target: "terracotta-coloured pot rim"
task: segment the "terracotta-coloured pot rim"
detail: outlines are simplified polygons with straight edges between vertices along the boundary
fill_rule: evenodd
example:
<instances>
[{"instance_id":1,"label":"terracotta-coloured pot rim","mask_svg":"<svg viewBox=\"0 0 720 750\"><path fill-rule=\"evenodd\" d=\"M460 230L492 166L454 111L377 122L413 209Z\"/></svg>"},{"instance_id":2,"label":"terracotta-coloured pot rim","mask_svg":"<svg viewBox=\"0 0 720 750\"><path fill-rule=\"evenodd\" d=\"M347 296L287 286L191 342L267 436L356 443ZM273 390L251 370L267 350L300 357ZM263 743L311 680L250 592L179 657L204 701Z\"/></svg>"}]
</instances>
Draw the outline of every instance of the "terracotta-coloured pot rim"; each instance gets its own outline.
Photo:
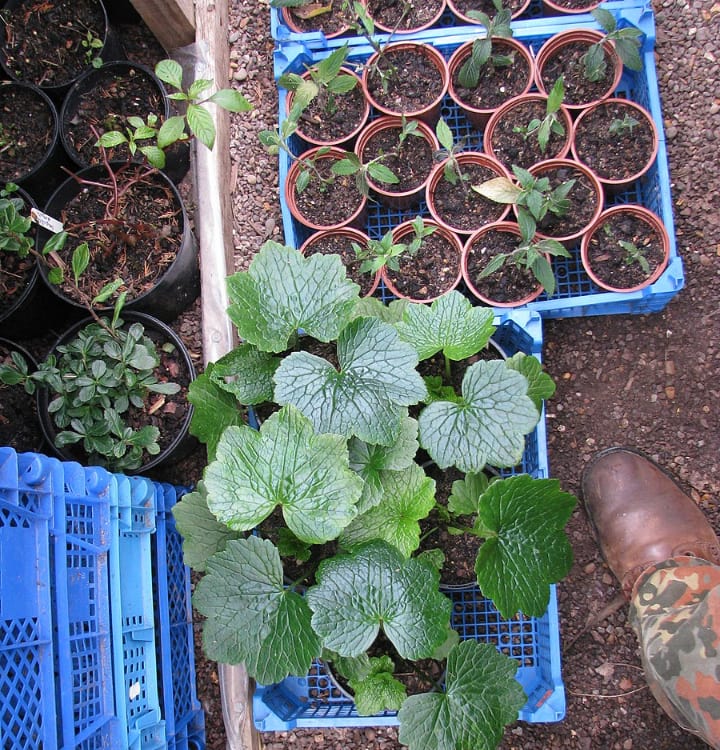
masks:
<instances>
[{"instance_id":1,"label":"terracotta-coloured pot rim","mask_svg":"<svg viewBox=\"0 0 720 750\"><path fill-rule=\"evenodd\" d=\"M434 203L434 191L443 174L444 167L449 159L445 159L434 167L426 186L426 203L434 221L438 224L453 232L466 235L471 234L477 230L466 230L452 226L443 220L437 212ZM505 166L493 157L481 152L469 151L458 154L456 158L461 164L466 163L480 164L497 172L498 176L502 176L512 179L511 175ZM494 223L501 221L507 216L510 210L510 206L506 205Z\"/></svg>"},{"instance_id":2,"label":"terracotta-coloured pot rim","mask_svg":"<svg viewBox=\"0 0 720 750\"><path fill-rule=\"evenodd\" d=\"M363 114L357 126L348 134L336 139L325 141L314 138L305 133L302 128L302 122L299 122L296 131L297 135L309 144L320 146L338 146L352 141L361 131L365 126L370 113L370 105L366 97L363 96L364 106ZM341 72L356 77L358 81L357 85L362 91L360 77L354 71L346 67L342 67ZM288 91L286 99L286 113L289 115L294 95L294 92ZM311 76L307 70L302 76L306 80Z\"/></svg>"},{"instance_id":3,"label":"terracotta-coloured pot rim","mask_svg":"<svg viewBox=\"0 0 720 750\"><path fill-rule=\"evenodd\" d=\"M519 95L509 100L494 112L488 121L483 136L483 147L486 153L499 160L493 149L492 140L497 123L515 107L526 102L537 101L547 102L547 95L539 92L532 92ZM573 121L569 109L561 104L559 110L562 115L566 132L564 145L560 152L551 158L565 158L570 151L571 147Z\"/></svg>"},{"instance_id":4,"label":"terracotta-coloured pot rim","mask_svg":"<svg viewBox=\"0 0 720 750\"><path fill-rule=\"evenodd\" d=\"M467 16L460 12L455 3L455 0L447 0L447 5L454 15L459 19L468 24L478 25L479 22ZM525 12L530 4L531 0L524 0L520 7L512 14L511 18L516 19Z\"/></svg>"},{"instance_id":5,"label":"terracotta-coloured pot rim","mask_svg":"<svg viewBox=\"0 0 720 750\"><path fill-rule=\"evenodd\" d=\"M579 29L575 28L560 32L549 38L541 47L536 57L535 64L535 82L539 91L547 94L542 79L543 68L548 58L567 43L583 41L593 44L605 37L602 32L592 29ZM614 74L612 82L604 94L596 99L586 103L572 103L564 100L564 105L570 110L581 110L613 95L619 84L623 70L623 65L611 41L604 41L603 46L608 54L610 64L614 65Z\"/></svg>"},{"instance_id":6,"label":"terracotta-coloured pot rim","mask_svg":"<svg viewBox=\"0 0 720 750\"><path fill-rule=\"evenodd\" d=\"M656 214L643 206L635 204L614 205L602 212L583 237L581 245L581 260L584 270L594 283L601 288L612 292L627 293L641 290L655 283L665 271L669 262L670 250L670 240L668 232L662 219ZM622 213L629 213L646 221L661 237L664 250L664 256L663 260L646 280L640 284L630 288L623 288L613 287L598 278L592 270L588 257L589 243L593 236L609 218Z\"/></svg>"},{"instance_id":7,"label":"terracotta-coloured pot rim","mask_svg":"<svg viewBox=\"0 0 720 750\"><path fill-rule=\"evenodd\" d=\"M393 27L388 26L373 18L374 24L377 28L385 32L390 33L394 32L394 34L400 36L400 35L411 34L431 28L441 17L445 10L446 4L446 0L442 0L438 12L434 15L430 21L419 26L407 29L400 29L394 30ZM363 0L363 5L367 6L367 0ZM370 14L368 8L368 16Z\"/></svg>"},{"instance_id":8,"label":"terracotta-coloured pot rim","mask_svg":"<svg viewBox=\"0 0 720 750\"><path fill-rule=\"evenodd\" d=\"M518 224L508 221L499 221L488 224L474 232L467 240L464 245L461 260L462 277L466 285L473 295L483 302L493 307L503 307L512 308L521 306L535 300L544 290L539 283L534 291L520 300L509 302L500 302L484 295L476 288L470 277L468 269L468 257L473 244L480 238L491 231L498 231L512 234L520 238L521 234Z\"/></svg>"},{"instance_id":9,"label":"terracotta-coloured pot rim","mask_svg":"<svg viewBox=\"0 0 720 750\"><path fill-rule=\"evenodd\" d=\"M371 137L380 131L386 128L402 126L402 117L395 115L384 115L366 125L357 140L354 151L362 163L363 150ZM368 176L368 182L370 186L377 194L396 199L409 198L423 193L430 177L432 168L423 182L410 190L399 192L380 186ZM422 120L417 120L418 128L435 153L440 147L437 137L431 127ZM406 120L415 118L406 118Z\"/></svg>"},{"instance_id":10,"label":"terracotta-coloured pot rim","mask_svg":"<svg viewBox=\"0 0 720 750\"><path fill-rule=\"evenodd\" d=\"M302 34L307 33L307 31L299 28L292 18L292 14L289 8L283 7L281 10L283 22L290 28L292 32ZM332 39L340 36L347 32L350 27L346 24L342 24L339 30L330 34L318 31L324 35L326 39Z\"/></svg>"},{"instance_id":11,"label":"terracotta-coloured pot rim","mask_svg":"<svg viewBox=\"0 0 720 750\"><path fill-rule=\"evenodd\" d=\"M581 111L573 124L572 133L571 151L574 159L579 162L584 164L577 153L575 141L578 128L587 114L605 105L618 104L625 105L637 111L651 127L653 138L652 156L643 168L633 175L620 179L613 179L605 178L595 172L601 184L612 190L618 191L632 184L650 169L656 160L659 148L659 135L657 127L651 114L639 104L624 98L611 97L597 102Z\"/></svg>"},{"instance_id":12,"label":"terracotta-coloured pot rim","mask_svg":"<svg viewBox=\"0 0 720 750\"><path fill-rule=\"evenodd\" d=\"M604 0L600 0L586 7L577 9L569 9L550 0L542 0L543 5L552 12L564 16L569 16L586 13L589 13L600 5Z\"/></svg>"},{"instance_id":13,"label":"terracotta-coloured pot rim","mask_svg":"<svg viewBox=\"0 0 720 750\"><path fill-rule=\"evenodd\" d=\"M438 114L441 102L448 89L449 76L447 63L439 51L429 44L408 41L388 44L384 49L385 54L391 53L396 50L418 49L428 60L432 61L441 78L442 84L440 93L432 102L417 110L402 113L394 111L385 106L378 103L370 93L368 89L368 72L379 53L374 53L369 59L363 70L361 80L366 97L372 106L380 112L387 115L404 116L408 118L427 119L437 108Z\"/></svg>"},{"instance_id":14,"label":"terracotta-coloured pot rim","mask_svg":"<svg viewBox=\"0 0 720 750\"><path fill-rule=\"evenodd\" d=\"M463 247L462 242L455 232L434 221L426 219L424 222L425 226L436 226L436 232L451 243L457 251L458 263L457 273L454 281L450 286L437 295L424 298L413 298L406 295L399 291L388 278L385 268L381 271L382 277L382 281L390 292L397 297L408 300L412 302L424 303L428 303L432 302L458 286L462 278L461 263L461 259ZM393 229L393 241L396 242L402 239L406 234L414 232L411 221L407 221L402 223Z\"/></svg>"},{"instance_id":15,"label":"terracotta-coloured pot rim","mask_svg":"<svg viewBox=\"0 0 720 750\"><path fill-rule=\"evenodd\" d=\"M317 225L311 222L299 212L296 205L294 188L299 168L299 161L293 161L288 170L284 188L285 201L293 217L303 225L313 230L334 229L344 227L359 218L366 209L367 199L364 195L357 208L351 216L336 225ZM345 157L345 151L332 146L327 153L319 158L341 159ZM311 156L322 147L314 147L302 153L301 158Z\"/></svg>"}]
</instances>

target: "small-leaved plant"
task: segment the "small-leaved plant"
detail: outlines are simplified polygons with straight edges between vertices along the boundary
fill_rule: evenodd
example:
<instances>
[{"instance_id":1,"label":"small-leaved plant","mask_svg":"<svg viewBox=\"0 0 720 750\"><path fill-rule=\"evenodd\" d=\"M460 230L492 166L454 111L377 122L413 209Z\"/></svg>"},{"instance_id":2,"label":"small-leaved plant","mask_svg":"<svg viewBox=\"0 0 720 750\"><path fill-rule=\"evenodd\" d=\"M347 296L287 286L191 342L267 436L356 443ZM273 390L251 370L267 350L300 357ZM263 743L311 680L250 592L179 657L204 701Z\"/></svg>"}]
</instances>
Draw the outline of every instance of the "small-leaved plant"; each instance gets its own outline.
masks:
<instances>
[{"instance_id":1,"label":"small-leaved plant","mask_svg":"<svg viewBox=\"0 0 720 750\"><path fill-rule=\"evenodd\" d=\"M393 242L393 230L388 230L380 240L370 239L365 247L353 242L352 246L357 258L361 263L359 272L374 275L385 267L397 272L400 271L399 260L402 256L415 256L422 246L423 240L435 232L436 226L426 226L422 217L418 216L412 221L413 231L413 236L410 242Z\"/></svg>"},{"instance_id":2,"label":"small-leaved plant","mask_svg":"<svg viewBox=\"0 0 720 750\"><path fill-rule=\"evenodd\" d=\"M512 65L514 61L514 53L507 55L493 53L493 39L500 38L509 38L513 36L511 25L511 10L503 7L502 0L492 0L497 12L492 19L482 11L472 10L468 12L468 16L480 22L486 29L486 37L476 39L473 43L471 53L458 72L458 81L463 88L472 89L478 85L482 71L485 66L496 67L506 67Z\"/></svg>"},{"instance_id":3,"label":"small-leaved plant","mask_svg":"<svg viewBox=\"0 0 720 750\"><path fill-rule=\"evenodd\" d=\"M565 92L563 79L561 75L556 81L546 98L546 112L543 119L534 118L525 126L514 126L514 132L522 133L526 140L532 136L536 137L542 154L546 151L552 135L565 136L565 127L558 113L563 102Z\"/></svg>"},{"instance_id":4,"label":"small-leaved plant","mask_svg":"<svg viewBox=\"0 0 720 750\"><path fill-rule=\"evenodd\" d=\"M354 177L356 186L359 193L367 197L370 189L369 179L386 184L398 184L400 181L393 171L382 163L390 154L386 153L381 154L364 164L354 152L345 152L345 156L334 163L331 169L334 175L339 176L345 175Z\"/></svg>"},{"instance_id":5,"label":"small-leaved plant","mask_svg":"<svg viewBox=\"0 0 720 750\"><path fill-rule=\"evenodd\" d=\"M536 358L520 354L507 360L478 360L466 367L459 394L450 387L433 394L416 366L439 353L452 364L475 357L494 332L492 309L475 307L458 292L450 292L429 305L361 300L338 256L304 255L270 241L257 253L248 270L229 276L230 316L243 343L212 365L191 385L189 399L196 406L191 431L207 444L209 463L196 490L183 497L174 510L187 563L205 574L195 590L194 604L204 616L204 647L208 657L226 663L244 663L250 675L265 685L308 672L314 658L332 659L335 670L349 677L360 713L399 710L400 740L412 750L494 747L527 699L515 678L518 663L484 642L464 640L451 628L451 602L439 587L443 554L435 548L420 553L420 523L437 505L434 482L418 461L421 447L441 469L455 466L465 474L464 485L455 487L447 515L454 527L483 540L474 565L477 579L505 617L542 615L548 606L550 584L568 573L573 556L564 529L575 502L555 481L522 474L485 485L475 478L486 466L513 467L521 460L527 435L538 422L543 401L555 388ZM420 694L409 696L394 671L398 658L414 664L430 657L439 661L439 677ZM258 430L245 425L245 409L262 404L266 416ZM382 631L390 645L380 655L367 653ZM418 419L408 416L411 405L418 408Z\"/></svg>"},{"instance_id":6,"label":"small-leaved plant","mask_svg":"<svg viewBox=\"0 0 720 750\"><path fill-rule=\"evenodd\" d=\"M81 45L85 51L86 64L92 65L93 68L98 69L103 66L103 59L98 55L98 50L102 50L104 44L102 40L94 35L92 31L88 29L85 38L81 39Z\"/></svg>"},{"instance_id":7,"label":"small-leaved plant","mask_svg":"<svg viewBox=\"0 0 720 750\"><path fill-rule=\"evenodd\" d=\"M455 186L460 180L460 184L465 185L469 180L469 175L463 172L457 158L458 154L463 152L465 143L462 138L456 142L452 131L443 118L441 116L436 125L436 135L441 148L434 156L439 160L446 160L443 169L443 176L446 181Z\"/></svg>"},{"instance_id":8,"label":"small-leaved plant","mask_svg":"<svg viewBox=\"0 0 720 750\"><path fill-rule=\"evenodd\" d=\"M624 264L629 267L637 263L646 275L650 273L650 265L646 257L647 250L630 241L624 240L617 240L618 245L625 253L623 260ZM613 237L614 234L610 223L603 224L603 232L608 236Z\"/></svg>"},{"instance_id":9,"label":"small-leaved plant","mask_svg":"<svg viewBox=\"0 0 720 750\"><path fill-rule=\"evenodd\" d=\"M612 120L609 126L608 131L612 136L620 138L631 135L634 128L640 124L638 120L626 113L623 118L616 118Z\"/></svg>"},{"instance_id":10,"label":"small-leaved plant","mask_svg":"<svg viewBox=\"0 0 720 750\"><path fill-rule=\"evenodd\" d=\"M618 28L615 16L609 11L603 8L597 8L591 11L592 15L605 32L603 38L589 47L582 59L584 74L588 81L595 82L603 80L607 72L607 64L603 44L608 41L612 41L616 51L623 64L632 70L638 71L643 69L642 60L639 53L642 33L639 29L633 26Z\"/></svg>"}]
</instances>

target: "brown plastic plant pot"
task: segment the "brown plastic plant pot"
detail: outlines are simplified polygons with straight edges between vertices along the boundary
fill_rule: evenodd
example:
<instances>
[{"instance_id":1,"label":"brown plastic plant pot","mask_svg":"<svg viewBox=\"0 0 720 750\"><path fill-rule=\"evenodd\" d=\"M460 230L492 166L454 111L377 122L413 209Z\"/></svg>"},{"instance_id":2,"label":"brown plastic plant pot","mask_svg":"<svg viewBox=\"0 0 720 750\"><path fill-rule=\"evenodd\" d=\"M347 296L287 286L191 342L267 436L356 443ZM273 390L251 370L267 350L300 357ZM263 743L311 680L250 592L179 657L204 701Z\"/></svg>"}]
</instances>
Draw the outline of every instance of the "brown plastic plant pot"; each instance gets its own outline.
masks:
<instances>
[{"instance_id":1,"label":"brown plastic plant pot","mask_svg":"<svg viewBox=\"0 0 720 750\"><path fill-rule=\"evenodd\" d=\"M495 111L488 121L483 134L483 147L486 153L510 168L513 164L528 169L533 164L527 163L521 163L516 159L510 165L496 151L493 139L500 124L513 117L513 111L527 103L540 102L544 113L548 95L537 93L526 93L508 101ZM565 130L564 140L560 148L554 153L548 153L545 158L564 158L570 153L572 134L572 119L569 110L562 104L558 111ZM522 134L518 134L518 138L523 138ZM536 138L533 134L530 138Z\"/></svg>"},{"instance_id":2,"label":"brown plastic plant pot","mask_svg":"<svg viewBox=\"0 0 720 750\"><path fill-rule=\"evenodd\" d=\"M508 100L514 96L528 93L534 82L535 65L530 50L522 43L512 38L493 38L493 46L497 45L519 56L522 62L515 61L513 65L524 64L526 71L526 78L522 90L513 92L502 100L497 106L486 108L477 108L467 103L461 96L455 84L455 77L470 55L474 44L474 40L469 40L456 49L448 62L449 76L448 93L476 129L483 130L491 115Z\"/></svg>"},{"instance_id":3,"label":"brown plastic plant pot","mask_svg":"<svg viewBox=\"0 0 720 750\"><path fill-rule=\"evenodd\" d=\"M543 73L549 60L561 53L564 47L579 43L589 47L605 38L605 34L599 31L588 29L570 29L558 33L548 39L541 47L537 55L535 63L535 80L538 90L546 95L549 91L543 80ZM622 76L623 64L611 41L602 42L611 69L610 80L602 94L588 101L570 101L567 94L563 103L571 112L591 106L596 102L610 97L616 90ZM550 89L555 81L550 82Z\"/></svg>"},{"instance_id":4,"label":"brown plastic plant pot","mask_svg":"<svg viewBox=\"0 0 720 750\"><path fill-rule=\"evenodd\" d=\"M479 25L479 21L470 17L459 9L457 0L447 0L447 5L454 15L463 22L468 24ZM523 0L511 14L511 18L515 19L522 15L526 11L530 4L531 0Z\"/></svg>"},{"instance_id":5,"label":"brown plastic plant pot","mask_svg":"<svg viewBox=\"0 0 720 750\"><path fill-rule=\"evenodd\" d=\"M366 247L369 240L367 233L353 227L345 227L321 231L310 236L300 247L300 252L304 255L310 255L314 253L314 246L330 237L338 236L347 241L347 246L351 248L351 243L356 243L362 247ZM373 278L367 274L354 273L354 269L350 269L341 255L343 262L348 270L348 277L360 285L362 297L369 297L375 292L380 282L381 274L379 270Z\"/></svg>"},{"instance_id":6,"label":"brown plastic plant pot","mask_svg":"<svg viewBox=\"0 0 720 750\"><path fill-rule=\"evenodd\" d=\"M545 15L573 15L585 13L589 13L600 5L603 0L595 0L592 2L583 4L579 3L577 7L568 7L552 0L543 0L542 4Z\"/></svg>"},{"instance_id":7,"label":"brown plastic plant pot","mask_svg":"<svg viewBox=\"0 0 720 750\"><path fill-rule=\"evenodd\" d=\"M363 0L363 5L365 5L368 13L372 18L376 28L388 33L403 34L409 34L414 33L428 29L435 25L440 19L445 10L446 4L446 0L437 1L437 8L435 14L420 25L406 28L401 26L396 29L393 25L385 24L382 19L377 19L372 15L368 0Z\"/></svg>"},{"instance_id":8,"label":"brown plastic plant pot","mask_svg":"<svg viewBox=\"0 0 720 750\"><path fill-rule=\"evenodd\" d=\"M301 27L296 21L290 8L284 7L281 10L282 19L286 26L288 26L293 33L303 34L313 30L308 28ZM326 39L332 39L343 35L349 30L350 26L346 23L341 23L337 30L328 33L322 30L320 26L316 27L315 31L321 31ZM339 7L341 4L341 0L335 0Z\"/></svg>"},{"instance_id":9,"label":"brown plastic plant pot","mask_svg":"<svg viewBox=\"0 0 720 750\"><path fill-rule=\"evenodd\" d=\"M360 119L351 130L333 139L323 140L310 135L303 128L303 124L302 119L299 120L296 132L297 135L309 144L317 146L338 146L351 143L365 126L370 113L370 104L363 95L364 105L363 114ZM343 67L341 73L353 76L358 79L357 89L361 91L361 85L359 76L349 68ZM289 116L294 98L294 92L288 92L286 100L286 111ZM307 71L301 76L306 80L310 80L310 73Z\"/></svg>"},{"instance_id":10,"label":"brown plastic plant pot","mask_svg":"<svg viewBox=\"0 0 720 750\"><path fill-rule=\"evenodd\" d=\"M569 159L548 159L532 166L528 171L535 177L541 176L548 172L559 168L580 171L591 183L595 194L593 215L583 226L578 228L570 234L559 236L548 234L538 229L537 236L544 239L553 239L561 243L568 249L575 247L581 238L598 218L604 208L604 192L601 184L594 172L583 164ZM513 209L517 217L517 206L513 205ZM572 190L569 198L572 202Z\"/></svg>"},{"instance_id":11,"label":"brown plastic plant pot","mask_svg":"<svg viewBox=\"0 0 720 750\"><path fill-rule=\"evenodd\" d=\"M352 212L341 220L331 224L319 224L303 214L297 204L295 187L301 166L299 160L294 160L288 171L284 187L284 195L287 206L295 220L312 230L321 231L319 230L335 229L349 225L356 225L360 228L363 224L367 208L367 198L355 190L358 200ZM319 159L341 160L346 157L346 152L336 147L332 147L321 155ZM311 158L319 151L326 147L315 147L303 153L300 158L306 157ZM354 186L354 176L352 180Z\"/></svg>"},{"instance_id":12,"label":"brown plastic plant pot","mask_svg":"<svg viewBox=\"0 0 720 750\"><path fill-rule=\"evenodd\" d=\"M446 159L434 168L426 187L426 203L434 221L452 231L466 235L471 234L481 227L475 226L469 228L451 225L442 215L437 205L435 196L438 186L444 178L444 167L448 160ZM480 165L492 171L496 176L511 179L511 176L506 167L489 155L479 152L469 151L457 155L456 157L461 167L467 164L475 164ZM510 210L510 205L495 204L497 212L489 223L500 221L506 217Z\"/></svg>"},{"instance_id":13,"label":"brown plastic plant pot","mask_svg":"<svg viewBox=\"0 0 720 750\"><path fill-rule=\"evenodd\" d=\"M449 73L447 63L441 54L431 45L422 43L406 42L398 42L384 47L382 53L375 52L367 61L362 74L362 86L366 97L373 107L383 114L399 116L404 115L408 118L414 118L422 120L433 126L439 120L442 100L447 91L449 82ZM434 98L422 106L412 109L403 110L402 107L396 107L389 103L380 101L370 93L368 86L368 79L375 63L381 54L385 60L391 59L393 55L405 51L414 51L423 58L426 65L434 69L437 74L439 86Z\"/></svg>"},{"instance_id":14,"label":"brown plastic plant pot","mask_svg":"<svg viewBox=\"0 0 720 750\"><path fill-rule=\"evenodd\" d=\"M659 146L659 136L657 127L651 114L642 106L629 100L621 98L609 98L595 104L581 111L573 125L571 147L573 158L585 164L593 170L602 184L606 194L615 194L628 188L645 175L656 160ZM595 158L602 158L602 153L595 154L590 158L582 158L576 146L576 141L578 134L594 114L603 109L619 107L632 110L631 116L642 120L650 127L652 134L652 143L651 154L645 164L633 174L620 178L613 178L602 172L602 166ZM608 142L606 147L618 150L618 145L616 141ZM635 140L631 136L628 140L629 147L635 149Z\"/></svg>"},{"instance_id":15,"label":"brown plastic plant pot","mask_svg":"<svg viewBox=\"0 0 720 750\"><path fill-rule=\"evenodd\" d=\"M402 275L404 266L410 270L421 251L416 256L406 258L402 256L400 260L401 268L400 272L389 271L385 266L381 271L383 283L390 292L397 297L420 303L429 303L457 287L462 278L461 267L462 243L457 234L453 231L431 220L424 220L425 227L434 226L436 231L431 237L436 235L440 236L453 246L456 253L456 271L451 275L451 280L442 290L435 294L430 294L423 296L411 296L401 291L396 283L392 280L391 275ZM406 221L396 227L393 231L393 243L399 243L415 232L411 221Z\"/></svg>"},{"instance_id":16,"label":"brown plastic plant pot","mask_svg":"<svg viewBox=\"0 0 720 750\"><path fill-rule=\"evenodd\" d=\"M379 198L382 204L396 209L403 210L415 205L421 201L425 193L425 189L434 165L433 163L424 180L414 188L401 192L393 191L393 185L385 185L374 182L368 175L368 182L372 190ZM366 146L373 136L386 129L394 128L399 130L402 126L402 117L385 115L367 125L360 135L355 146L355 153L363 164ZM423 120L417 120L418 129L434 154L440 147L438 140L433 130ZM408 136L410 141L414 140L417 136Z\"/></svg>"},{"instance_id":17,"label":"brown plastic plant pot","mask_svg":"<svg viewBox=\"0 0 720 750\"><path fill-rule=\"evenodd\" d=\"M670 253L670 238L663 221L653 212L643 206L632 204L614 205L602 213L584 235L581 244L581 259L584 270L595 284L601 288L613 292L625 293L639 291L651 285L658 280L668 265ZM634 286L625 288L614 286L601 279L593 268L589 256L590 245L594 237L603 227L606 223L619 215L628 215L638 218L650 226L661 239L663 250L663 259L643 282Z\"/></svg>"},{"instance_id":18,"label":"brown plastic plant pot","mask_svg":"<svg viewBox=\"0 0 720 750\"><path fill-rule=\"evenodd\" d=\"M508 221L501 221L484 226L470 236L463 247L461 266L462 277L469 291L479 300L485 304L494 307L512 308L519 307L533 301L542 294L543 288L539 283L532 292L517 300L501 301L494 299L481 291L476 284L471 275L468 267L470 254L473 247L483 240L485 236L491 232L500 232L510 234L520 239L521 235L519 227L516 223ZM504 271L500 269L496 273L500 274ZM547 259L551 261L550 257L546 255Z\"/></svg>"}]
</instances>

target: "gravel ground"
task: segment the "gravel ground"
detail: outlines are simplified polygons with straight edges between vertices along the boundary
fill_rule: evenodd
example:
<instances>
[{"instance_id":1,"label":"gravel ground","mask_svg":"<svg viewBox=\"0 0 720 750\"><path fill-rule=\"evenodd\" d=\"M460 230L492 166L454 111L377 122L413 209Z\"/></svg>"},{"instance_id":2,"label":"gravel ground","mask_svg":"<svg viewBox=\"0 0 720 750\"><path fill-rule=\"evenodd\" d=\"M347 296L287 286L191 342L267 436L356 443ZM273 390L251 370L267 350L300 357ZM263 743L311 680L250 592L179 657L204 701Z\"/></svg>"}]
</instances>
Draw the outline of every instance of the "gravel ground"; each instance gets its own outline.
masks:
<instances>
[{"instance_id":1,"label":"gravel ground","mask_svg":"<svg viewBox=\"0 0 720 750\"><path fill-rule=\"evenodd\" d=\"M717 152L720 138L720 91L716 56L720 34L720 5L709 1L666 0L655 4L657 25L656 56L670 162L678 248L685 262L687 288L661 313L649 316L618 316L547 322L545 326L545 365L558 384L558 392L548 406L549 452L552 472L568 491L577 492L582 467L597 450L619 443L643 448L676 474L719 531L720 449L717 378L720 367L720 198ZM625 608L584 630L588 613L598 613L617 595L619 588L597 551L581 508L576 511L569 527L577 562L559 589L567 715L562 723L547 725L518 724L508 728L501 748L523 750L578 748L582 750L695 750L706 746L668 721L645 686L634 635L627 623ZM231 64L229 78L255 105L251 113L233 118L233 167L234 237L236 268L245 268L264 239L282 239L276 161L267 157L257 140L257 131L275 126L277 113L267 6L256 0L234 0L230 20ZM390 750L400 747L393 729L353 729L321 732L309 730L262 735L266 750L321 748L325 750ZM207 749L225 748L215 666L198 658L199 690L207 715Z\"/></svg>"}]
</instances>

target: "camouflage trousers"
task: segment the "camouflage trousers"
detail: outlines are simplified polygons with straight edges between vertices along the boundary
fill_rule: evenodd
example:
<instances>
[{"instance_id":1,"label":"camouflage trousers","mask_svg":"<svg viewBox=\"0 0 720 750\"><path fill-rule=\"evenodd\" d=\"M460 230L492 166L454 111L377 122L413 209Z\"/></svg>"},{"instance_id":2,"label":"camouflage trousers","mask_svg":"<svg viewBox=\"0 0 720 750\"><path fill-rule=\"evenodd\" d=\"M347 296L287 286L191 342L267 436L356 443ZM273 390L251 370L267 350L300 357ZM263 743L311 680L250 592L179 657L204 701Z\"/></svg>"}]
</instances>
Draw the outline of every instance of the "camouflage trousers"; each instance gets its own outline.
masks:
<instances>
[{"instance_id":1,"label":"camouflage trousers","mask_svg":"<svg viewBox=\"0 0 720 750\"><path fill-rule=\"evenodd\" d=\"M652 566L640 576L633 589L629 617L639 639L646 678L653 694L667 714L683 728L698 736L713 748L720 749L720 566L694 557L676 557Z\"/></svg>"}]
</instances>

